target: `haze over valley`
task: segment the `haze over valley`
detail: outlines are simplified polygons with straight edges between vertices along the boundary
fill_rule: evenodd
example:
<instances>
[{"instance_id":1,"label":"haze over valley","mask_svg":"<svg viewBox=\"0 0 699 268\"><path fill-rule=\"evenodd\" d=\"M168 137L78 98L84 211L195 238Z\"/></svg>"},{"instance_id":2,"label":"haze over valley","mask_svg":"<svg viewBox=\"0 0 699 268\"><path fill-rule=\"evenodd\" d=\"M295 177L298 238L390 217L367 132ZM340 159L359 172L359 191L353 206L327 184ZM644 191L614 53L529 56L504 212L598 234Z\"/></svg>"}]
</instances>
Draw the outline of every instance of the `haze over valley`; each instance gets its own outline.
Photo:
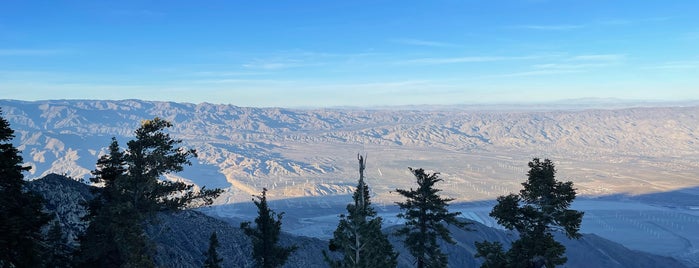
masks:
<instances>
[{"instance_id":1,"label":"haze over valley","mask_svg":"<svg viewBox=\"0 0 699 268\"><path fill-rule=\"evenodd\" d=\"M143 101L71 100L27 101L1 100L0 105L16 132L16 143L24 155L25 162L33 167L27 177L35 179L51 173L65 174L77 180L88 178L97 158L104 153L113 135L123 144L130 139L141 120L159 117L172 121L171 134L199 153L194 165L183 172L170 175L166 179L188 181L198 186L219 187L226 190L205 213L235 223L253 216L250 196L266 186L274 208L286 212L285 230L295 234L325 238L332 235L338 214L349 201L357 179L356 155L368 154L367 173L373 201L388 225L399 223L393 202L400 200L394 189L412 187L413 179L407 167L422 168L439 172L444 181L438 185L446 196L456 198L454 208L470 218L491 227L501 228L488 215L496 197L518 191L526 178L527 164L533 157L551 158L557 166L559 181L574 181L579 197L572 207L586 211L581 231L596 234L631 248L677 258L691 265L699 265L697 225L699 218L699 106L687 104L646 107L585 108L561 110L548 108L474 110L467 107L450 107L442 109L310 109L250 108L225 105ZM646 243L649 236L659 243Z\"/></svg>"}]
</instances>

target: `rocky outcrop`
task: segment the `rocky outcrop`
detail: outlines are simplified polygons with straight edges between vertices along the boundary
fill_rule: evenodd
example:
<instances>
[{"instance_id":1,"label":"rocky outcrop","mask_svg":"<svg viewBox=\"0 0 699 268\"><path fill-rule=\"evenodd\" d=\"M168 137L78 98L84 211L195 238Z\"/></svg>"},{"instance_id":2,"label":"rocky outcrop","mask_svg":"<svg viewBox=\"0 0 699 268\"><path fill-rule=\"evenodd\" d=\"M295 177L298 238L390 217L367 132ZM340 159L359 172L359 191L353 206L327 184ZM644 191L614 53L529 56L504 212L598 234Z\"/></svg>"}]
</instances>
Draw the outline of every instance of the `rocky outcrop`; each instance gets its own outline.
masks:
<instances>
[{"instance_id":1,"label":"rocky outcrop","mask_svg":"<svg viewBox=\"0 0 699 268\"><path fill-rule=\"evenodd\" d=\"M85 205L87 201L92 199L92 194L90 190L90 186L72 179L56 174L50 174L42 178L32 181L26 185L29 190L40 194L45 200L45 208L55 216L54 220L58 221L69 243L73 247L78 246L77 237L84 232L88 224L81 219L88 213Z\"/></svg>"}]
</instances>

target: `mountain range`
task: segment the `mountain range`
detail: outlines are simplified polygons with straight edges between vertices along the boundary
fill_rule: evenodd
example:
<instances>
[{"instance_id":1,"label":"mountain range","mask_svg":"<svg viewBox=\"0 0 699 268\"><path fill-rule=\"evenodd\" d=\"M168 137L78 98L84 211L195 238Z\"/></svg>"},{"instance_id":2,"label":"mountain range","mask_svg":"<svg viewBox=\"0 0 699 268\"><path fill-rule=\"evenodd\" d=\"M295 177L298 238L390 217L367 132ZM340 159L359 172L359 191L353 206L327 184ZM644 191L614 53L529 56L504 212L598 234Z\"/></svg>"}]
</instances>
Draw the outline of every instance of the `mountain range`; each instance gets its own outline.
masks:
<instances>
[{"instance_id":1,"label":"mountain range","mask_svg":"<svg viewBox=\"0 0 699 268\"><path fill-rule=\"evenodd\" d=\"M568 106L560 103L525 107L427 107L306 109L254 108L204 103L198 104L134 100L57 100L35 101L0 100L0 107L17 135L14 143L23 153L26 164L33 167L26 178L39 179L53 172L84 182L113 136L124 146L142 120L160 117L172 122L171 135L183 141L183 145L197 150L198 158L182 172L168 175L165 179L186 181L198 185L226 189L214 206L200 211L226 222L238 222L252 218L250 194L258 194L265 186L275 209L286 212L284 229L292 235L327 239L337 222L337 215L342 212L357 179L357 153L367 156L367 179L372 191L372 198L389 228L400 223L395 217L396 188L410 188L414 181L407 167L421 168L440 173L442 194L456 199L454 208L463 212L466 217L489 227L502 229L488 215L497 196L519 191L526 176L527 164L533 157L550 158L556 163L558 180L574 182L579 198L572 206L586 212L581 229L630 248L679 259L688 266L699 266L699 190L699 107L696 103L632 105L614 101L600 104L590 100Z\"/></svg>"},{"instance_id":2,"label":"mountain range","mask_svg":"<svg viewBox=\"0 0 699 268\"><path fill-rule=\"evenodd\" d=\"M387 191L402 185L409 166L439 171L451 182L469 190L449 193L462 200L491 199L498 195L518 188L528 161L533 157L548 157L558 163L560 173L576 183L580 193L592 195L659 192L699 185L699 111L699 106L580 110L566 111L557 110L527 111L411 110L376 110L328 109L306 110L274 108L251 108L203 103L197 104L130 100L115 101L97 100L65 100L33 101L0 100L0 106L18 134L16 143L23 152L26 163L34 167L29 178L38 178L50 173L64 174L77 179L88 178L96 160L114 136L124 145L133 135L141 120L159 117L172 121L170 132L187 146L197 149L199 157L194 166L172 177L211 187L230 188L232 193L227 200L245 200L263 186L279 190L270 192L271 196L290 197L347 193L346 183L355 177L354 160L357 153L368 153L371 174L376 180L374 187L381 198L391 199Z\"/></svg>"}]
</instances>

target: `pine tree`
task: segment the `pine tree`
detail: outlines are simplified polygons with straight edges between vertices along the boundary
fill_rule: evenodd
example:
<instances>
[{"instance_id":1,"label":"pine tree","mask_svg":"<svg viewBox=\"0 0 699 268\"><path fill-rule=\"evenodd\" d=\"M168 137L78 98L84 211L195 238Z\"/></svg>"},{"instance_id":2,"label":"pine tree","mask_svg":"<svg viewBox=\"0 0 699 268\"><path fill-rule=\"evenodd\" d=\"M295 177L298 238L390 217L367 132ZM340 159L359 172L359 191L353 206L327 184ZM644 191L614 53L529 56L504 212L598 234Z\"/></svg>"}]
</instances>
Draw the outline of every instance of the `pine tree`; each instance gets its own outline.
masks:
<instances>
[{"instance_id":1,"label":"pine tree","mask_svg":"<svg viewBox=\"0 0 699 268\"><path fill-rule=\"evenodd\" d=\"M54 220L48 230L46 237L46 243L48 250L44 266L48 268L64 268L71 267L72 259L71 261L72 250L67 244L68 241L58 220Z\"/></svg>"},{"instance_id":2,"label":"pine tree","mask_svg":"<svg viewBox=\"0 0 699 268\"><path fill-rule=\"evenodd\" d=\"M387 236L381 232L382 218L375 215L377 214L371 204L369 188L364 181L364 172L366 164L366 159L358 154L359 166L359 179L357 187L353 195L354 204L347 204L348 216L341 215L339 224L334 233L334 237L330 240L329 249L343 254L343 260L334 260L324 251L324 257L331 267L364 267L368 268L379 267L396 267L398 254L393 251L393 247L389 242Z\"/></svg>"},{"instance_id":3,"label":"pine tree","mask_svg":"<svg viewBox=\"0 0 699 268\"><path fill-rule=\"evenodd\" d=\"M212 232L210 238L208 250L204 253L205 259L203 267L206 268L221 268L221 263L223 259L219 257L217 250L219 246L219 242L217 238L216 232Z\"/></svg>"},{"instance_id":4,"label":"pine tree","mask_svg":"<svg viewBox=\"0 0 699 268\"><path fill-rule=\"evenodd\" d=\"M398 193L407 198L406 202L397 202L401 211L397 217L405 219L405 226L397 231L396 235L405 237L404 243L408 250L416 258L416 264L418 268L429 267L447 267L448 259L446 255L442 253L437 242L438 238L450 243L454 244L455 242L451 237L450 231L445 227L444 223L459 227L463 227L467 224L457 220L456 217L462 213L458 212L448 212L448 202L455 200L451 198L442 198L437 193L442 191L433 187L435 183L442 181L438 176L439 173L428 174L422 169L411 170L417 180L418 188L409 190L397 189Z\"/></svg>"},{"instance_id":5,"label":"pine tree","mask_svg":"<svg viewBox=\"0 0 699 268\"><path fill-rule=\"evenodd\" d=\"M154 265L147 261L150 254L148 242L141 227L144 218L130 202L130 198L124 195L122 189L126 186L127 166L124 155L116 139L112 138L107 154L100 157L97 162L97 169L91 172L95 176L89 179L94 183L103 185L103 187L93 189L95 196L88 204L88 214L84 219L91 221L81 240L77 261L79 267L121 267L141 263L145 267L150 267ZM149 263L143 264L144 260Z\"/></svg>"},{"instance_id":6,"label":"pine tree","mask_svg":"<svg viewBox=\"0 0 699 268\"><path fill-rule=\"evenodd\" d=\"M476 243L478 252L477 257L486 257L486 264L493 264L504 265L498 267L554 267L565 263L567 259L564 255L566 247L554 240L552 232L557 231L563 231L568 238L576 239L582 236L578 233L584 212L569 209L576 195L572 182L560 182L555 179L555 166L550 160L546 159L542 162L539 158L535 158L527 164L530 168L528 175L528 180L522 184L524 188L520 191L519 195L513 194L498 197L498 202L490 214L498 223L511 230L517 230L521 237L512 243L510 250L505 253L499 243ZM502 262L502 256L505 256L506 262Z\"/></svg>"},{"instance_id":7,"label":"pine tree","mask_svg":"<svg viewBox=\"0 0 699 268\"><path fill-rule=\"evenodd\" d=\"M10 124L3 116L0 109L0 244L0 267L37 267L41 265L43 250L41 244L42 237L40 231L42 227L49 222L51 216L43 212L43 199L39 196L26 190L23 173L31 168L22 166L23 160L19 150L13 146L11 142L14 137L14 131L10 128Z\"/></svg>"},{"instance_id":8,"label":"pine tree","mask_svg":"<svg viewBox=\"0 0 699 268\"><path fill-rule=\"evenodd\" d=\"M196 157L196 150L177 147L182 141L173 138L163 130L173 126L170 122L157 118L143 121L141 127L135 131L136 139L127 143L128 150L125 152L124 159L128 167L123 185L119 186L123 194L131 198L130 202L142 213L150 213L161 210L172 210L183 209L193 205L209 205L223 191L219 189L208 190L204 187L199 191L193 191L193 185L182 182L163 181L159 179L165 174L181 172L185 165L191 165L190 159Z\"/></svg>"},{"instance_id":9,"label":"pine tree","mask_svg":"<svg viewBox=\"0 0 699 268\"><path fill-rule=\"evenodd\" d=\"M483 268L503 268L508 267L508 260L506 254L502 249L502 244L499 242L492 242L486 241L480 242L476 241L475 244L477 251L476 258L484 258L485 262L480 266Z\"/></svg>"},{"instance_id":10,"label":"pine tree","mask_svg":"<svg viewBox=\"0 0 699 268\"><path fill-rule=\"evenodd\" d=\"M165 133L165 129L172 126L170 122L157 118L143 121L141 127L135 131L136 139L128 142L126 151L121 151L118 142L113 138L109 148L109 153L99 159L91 181L103 185L97 192L97 196L88 206L90 212L85 220L90 220L90 224L81 240L81 247L79 253L79 262L81 267L153 267L153 245L146 236L143 228L146 223L154 218L156 212L166 210L177 210L200 204L208 205L223 191L219 189L208 190L203 187L200 191L194 191L193 186L180 182L161 181L161 177L166 174L182 171L184 166L191 164L190 159L196 156L196 151L192 149L188 150L178 146L182 141L171 138L169 134Z\"/></svg>"},{"instance_id":11,"label":"pine tree","mask_svg":"<svg viewBox=\"0 0 699 268\"><path fill-rule=\"evenodd\" d=\"M254 229L249 221L241 223L240 228L243 229L244 233L251 238L253 246L253 257L257 263L257 267L268 268L280 267L284 264L291 253L296 250L297 246L283 247L278 245L279 236L281 229L281 220L284 212L277 214L268 207L266 196L267 189L263 187L262 196L254 196L257 200L253 199L254 204L258 207L258 216L255 220L256 225Z\"/></svg>"}]
</instances>

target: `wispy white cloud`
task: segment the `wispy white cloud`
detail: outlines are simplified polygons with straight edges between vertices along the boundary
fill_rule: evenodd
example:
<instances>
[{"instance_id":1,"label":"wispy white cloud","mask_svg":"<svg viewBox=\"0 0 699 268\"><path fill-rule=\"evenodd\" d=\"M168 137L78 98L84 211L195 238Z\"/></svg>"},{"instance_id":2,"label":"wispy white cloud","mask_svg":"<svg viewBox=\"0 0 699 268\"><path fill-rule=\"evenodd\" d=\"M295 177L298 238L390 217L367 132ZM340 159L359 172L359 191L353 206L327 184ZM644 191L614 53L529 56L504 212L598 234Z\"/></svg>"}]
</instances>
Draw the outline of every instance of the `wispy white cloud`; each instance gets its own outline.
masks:
<instances>
[{"instance_id":1,"label":"wispy white cloud","mask_svg":"<svg viewBox=\"0 0 699 268\"><path fill-rule=\"evenodd\" d=\"M356 83L326 84L320 85L324 88L343 89L369 89L381 91L400 89L403 89L428 86L433 84L433 81L427 80L401 80L397 81L388 81L376 82Z\"/></svg>"},{"instance_id":2,"label":"wispy white cloud","mask_svg":"<svg viewBox=\"0 0 699 268\"><path fill-rule=\"evenodd\" d=\"M522 60L535 59L541 56L469 56L465 57L455 57L433 58L424 58L412 59L396 62L402 64L444 64L467 63L490 62L501 61Z\"/></svg>"},{"instance_id":3,"label":"wispy white cloud","mask_svg":"<svg viewBox=\"0 0 699 268\"><path fill-rule=\"evenodd\" d=\"M538 76L565 74L590 72L598 69L620 64L625 57L623 54L589 54L587 55L568 56L558 55L547 58L547 60L552 60L552 62L546 63L540 63L529 66L528 70L503 74L498 74L491 76L487 76L485 78Z\"/></svg>"},{"instance_id":4,"label":"wispy white cloud","mask_svg":"<svg viewBox=\"0 0 699 268\"><path fill-rule=\"evenodd\" d=\"M0 56L41 56L54 55L63 54L67 52L65 50L51 49L0 49Z\"/></svg>"},{"instance_id":5,"label":"wispy white cloud","mask_svg":"<svg viewBox=\"0 0 699 268\"><path fill-rule=\"evenodd\" d=\"M584 55L574 56L570 58L570 60L579 61L616 61L624 59L626 56L623 54L591 54L587 55Z\"/></svg>"},{"instance_id":6,"label":"wispy white cloud","mask_svg":"<svg viewBox=\"0 0 699 268\"><path fill-rule=\"evenodd\" d=\"M65 81L71 79L83 79L84 77L77 76L66 72L46 71L20 70L10 70L0 69L0 80L7 82L8 81L24 81L28 82L33 83L41 81L49 81L53 82L60 81Z\"/></svg>"},{"instance_id":7,"label":"wispy white cloud","mask_svg":"<svg viewBox=\"0 0 699 268\"><path fill-rule=\"evenodd\" d=\"M246 69L268 70L269 71L304 67L321 66L332 64L345 63L372 57L378 55L375 53L366 52L354 53L333 53L306 51L282 51L280 52L270 53L256 57L242 64L241 66Z\"/></svg>"},{"instance_id":8,"label":"wispy white cloud","mask_svg":"<svg viewBox=\"0 0 699 268\"><path fill-rule=\"evenodd\" d=\"M641 21L656 22L660 22L669 21L675 18L676 17L670 16L659 16L657 17L653 17L647 18Z\"/></svg>"},{"instance_id":9,"label":"wispy white cloud","mask_svg":"<svg viewBox=\"0 0 699 268\"><path fill-rule=\"evenodd\" d=\"M194 72L190 74L194 76L207 77L236 77L253 76L257 76L269 74L270 73L264 72L253 72L233 71L197 71L199 72Z\"/></svg>"},{"instance_id":10,"label":"wispy white cloud","mask_svg":"<svg viewBox=\"0 0 699 268\"><path fill-rule=\"evenodd\" d=\"M538 64L531 66L535 69L558 70L575 70L595 68L604 67L611 65L611 63L592 63L572 64L550 63L545 64Z\"/></svg>"},{"instance_id":11,"label":"wispy white cloud","mask_svg":"<svg viewBox=\"0 0 699 268\"><path fill-rule=\"evenodd\" d=\"M235 50L237 51L220 51L212 52L212 56L219 56L234 58L241 58L252 57L258 60L265 59L278 61L283 60L295 59L296 60L304 59L308 60L313 59L339 59L350 58L373 57L381 54L371 51L344 53L335 53L319 51L297 50L284 50L280 51L256 53L254 52L243 52Z\"/></svg>"},{"instance_id":12,"label":"wispy white cloud","mask_svg":"<svg viewBox=\"0 0 699 268\"><path fill-rule=\"evenodd\" d=\"M493 78L514 77L540 76L553 75L579 73L584 72L584 70L578 69L548 69L544 70L537 70L517 72L510 73L485 76L485 78Z\"/></svg>"},{"instance_id":13,"label":"wispy white cloud","mask_svg":"<svg viewBox=\"0 0 699 268\"><path fill-rule=\"evenodd\" d=\"M566 31L579 29L584 28L587 26L583 24L552 24L550 25L520 25L512 26L512 28L525 29L531 30L552 31Z\"/></svg>"},{"instance_id":14,"label":"wispy white cloud","mask_svg":"<svg viewBox=\"0 0 699 268\"><path fill-rule=\"evenodd\" d=\"M651 69L670 70L691 69L699 69L699 61L672 61L670 62L666 62L655 65L649 66L648 66L644 69Z\"/></svg>"},{"instance_id":15,"label":"wispy white cloud","mask_svg":"<svg viewBox=\"0 0 699 268\"><path fill-rule=\"evenodd\" d=\"M291 84L295 81L287 80L261 79L242 79L226 78L221 79L210 79L188 80L177 81L182 84L235 84L240 85L247 84L245 85L256 84Z\"/></svg>"},{"instance_id":16,"label":"wispy white cloud","mask_svg":"<svg viewBox=\"0 0 699 268\"><path fill-rule=\"evenodd\" d=\"M411 39L407 38L409 39L393 39L391 40L392 42L401 44L414 46L433 47L439 47L443 48L450 47L457 47L457 45L455 44L444 42L433 41L417 39Z\"/></svg>"},{"instance_id":17,"label":"wispy white cloud","mask_svg":"<svg viewBox=\"0 0 699 268\"><path fill-rule=\"evenodd\" d=\"M633 23L633 21L627 19L623 19L618 18L614 19L609 19L599 20L595 22L595 24L602 25L606 25L610 26L617 25L628 25Z\"/></svg>"},{"instance_id":18,"label":"wispy white cloud","mask_svg":"<svg viewBox=\"0 0 699 268\"><path fill-rule=\"evenodd\" d=\"M299 60L292 60L282 59L276 60L255 60L251 62L243 64L242 67L249 69L273 70L277 70L293 68L312 65L316 65L318 64L303 62Z\"/></svg>"}]
</instances>

